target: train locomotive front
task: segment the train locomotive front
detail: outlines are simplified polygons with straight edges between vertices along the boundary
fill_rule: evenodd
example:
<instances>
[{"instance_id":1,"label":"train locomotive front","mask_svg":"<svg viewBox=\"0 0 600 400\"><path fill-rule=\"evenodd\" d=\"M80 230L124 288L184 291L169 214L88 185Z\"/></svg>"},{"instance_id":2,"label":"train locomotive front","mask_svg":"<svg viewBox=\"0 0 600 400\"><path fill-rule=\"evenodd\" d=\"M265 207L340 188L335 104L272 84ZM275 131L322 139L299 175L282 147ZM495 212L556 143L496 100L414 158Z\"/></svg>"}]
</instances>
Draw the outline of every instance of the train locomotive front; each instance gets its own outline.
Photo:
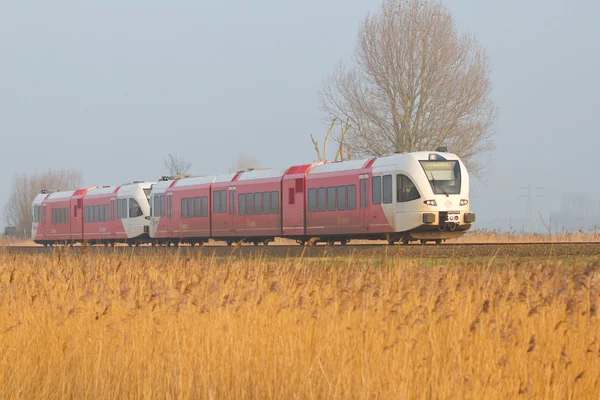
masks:
<instances>
[{"instance_id":1,"label":"train locomotive front","mask_svg":"<svg viewBox=\"0 0 600 400\"><path fill-rule=\"evenodd\" d=\"M445 240L461 236L475 220L475 214L470 211L470 185L468 170L457 155L441 151L434 152L418 152L395 156L397 162L379 166L377 160L373 166L374 177L380 174L382 180L392 178L392 184L396 194L392 202L393 207L387 207L382 203L386 215L391 222L393 231L387 239L392 243L399 241L406 243L419 239L424 243L428 241L439 243ZM381 182L385 192L385 182Z\"/></svg>"}]
</instances>

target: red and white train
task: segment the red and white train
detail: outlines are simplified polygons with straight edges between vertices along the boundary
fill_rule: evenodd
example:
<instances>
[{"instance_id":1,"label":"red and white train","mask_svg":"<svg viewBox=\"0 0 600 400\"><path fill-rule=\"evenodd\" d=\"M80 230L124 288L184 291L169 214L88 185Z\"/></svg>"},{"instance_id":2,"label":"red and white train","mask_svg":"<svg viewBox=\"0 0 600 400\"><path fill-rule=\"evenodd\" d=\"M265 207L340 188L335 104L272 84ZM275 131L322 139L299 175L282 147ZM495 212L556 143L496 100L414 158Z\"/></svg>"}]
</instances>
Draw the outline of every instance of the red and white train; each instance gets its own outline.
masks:
<instances>
[{"instance_id":1,"label":"red and white train","mask_svg":"<svg viewBox=\"0 0 600 400\"><path fill-rule=\"evenodd\" d=\"M134 182L115 187L106 186L81 189L73 191L55 192L44 190L33 200L33 213L32 236L35 242L40 244L49 245L60 243L68 243L87 242L91 244L99 244L112 245L118 243L139 244L150 241L148 223L150 210L148 200L153 182Z\"/></svg>"},{"instance_id":2,"label":"red and white train","mask_svg":"<svg viewBox=\"0 0 600 400\"><path fill-rule=\"evenodd\" d=\"M468 170L456 155L442 151L399 154L371 159L332 163L319 162L282 169L253 170L221 175L172 179L165 177L155 184L144 182L113 188L99 188L39 195L34 202L34 240L39 243L71 242L84 241L109 244L120 241L130 243L177 244L181 243L204 244L210 239L224 241L230 244L237 242L268 243L278 237L293 239L302 244L309 242L346 243L353 239L385 239L391 244L398 242L408 243L415 240L440 242L462 235L476 219L470 210ZM93 222L87 217L81 218L81 207L102 207L91 210ZM49 215L56 215L52 220L67 224L64 229L50 222ZM128 204L127 209L121 210L121 204Z\"/></svg>"}]
</instances>

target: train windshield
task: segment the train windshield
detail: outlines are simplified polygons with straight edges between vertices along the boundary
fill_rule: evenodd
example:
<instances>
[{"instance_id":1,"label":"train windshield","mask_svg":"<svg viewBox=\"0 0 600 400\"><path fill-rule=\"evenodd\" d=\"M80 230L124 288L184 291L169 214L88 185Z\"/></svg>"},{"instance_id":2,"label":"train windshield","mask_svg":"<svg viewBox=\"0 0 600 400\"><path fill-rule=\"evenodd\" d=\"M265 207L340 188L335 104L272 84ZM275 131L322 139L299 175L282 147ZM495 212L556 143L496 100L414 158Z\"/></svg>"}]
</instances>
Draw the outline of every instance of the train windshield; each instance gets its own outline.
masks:
<instances>
[{"instance_id":1,"label":"train windshield","mask_svg":"<svg viewBox=\"0 0 600 400\"><path fill-rule=\"evenodd\" d=\"M148 201L149 201L150 197L151 189L143 189L143 190Z\"/></svg>"},{"instance_id":2,"label":"train windshield","mask_svg":"<svg viewBox=\"0 0 600 400\"><path fill-rule=\"evenodd\" d=\"M456 194L460 194L461 186L461 177L460 164L456 161L420 161L421 164L433 190L434 194L441 194L445 195Z\"/></svg>"}]
</instances>

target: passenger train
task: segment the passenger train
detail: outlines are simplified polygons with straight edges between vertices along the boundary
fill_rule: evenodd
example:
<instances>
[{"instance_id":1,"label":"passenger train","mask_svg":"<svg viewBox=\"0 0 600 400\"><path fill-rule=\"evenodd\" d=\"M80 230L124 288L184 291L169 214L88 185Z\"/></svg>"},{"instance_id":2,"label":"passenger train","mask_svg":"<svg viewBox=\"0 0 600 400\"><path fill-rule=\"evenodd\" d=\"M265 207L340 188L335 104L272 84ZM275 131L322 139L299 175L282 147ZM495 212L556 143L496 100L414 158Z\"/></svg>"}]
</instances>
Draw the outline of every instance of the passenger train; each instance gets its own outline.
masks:
<instances>
[{"instance_id":1,"label":"passenger train","mask_svg":"<svg viewBox=\"0 0 600 400\"><path fill-rule=\"evenodd\" d=\"M240 243L268 244L278 237L292 239L301 244L321 242L345 244L354 239L384 239L389 243L417 241L438 243L462 235L475 220L475 214L470 211L468 171L459 157L441 148L435 151L398 154L370 159L331 163L318 162L281 169L251 170L219 175L195 177L163 177L157 182L136 182L116 187L97 187L68 192L40 193L33 202L33 237L36 242L46 244L84 242L109 245L119 242L138 245L144 243L171 245L185 243L202 245L210 239L225 242L229 245Z\"/></svg>"}]
</instances>

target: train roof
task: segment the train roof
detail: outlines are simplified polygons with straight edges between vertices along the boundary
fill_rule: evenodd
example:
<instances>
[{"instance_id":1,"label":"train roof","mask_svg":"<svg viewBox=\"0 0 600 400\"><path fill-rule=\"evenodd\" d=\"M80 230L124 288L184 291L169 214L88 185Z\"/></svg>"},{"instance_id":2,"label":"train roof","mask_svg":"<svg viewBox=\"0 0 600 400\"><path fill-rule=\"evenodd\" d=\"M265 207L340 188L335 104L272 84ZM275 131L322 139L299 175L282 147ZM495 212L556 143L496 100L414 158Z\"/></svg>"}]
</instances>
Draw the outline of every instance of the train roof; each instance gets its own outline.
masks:
<instances>
[{"instance_id":1,"label":"train roof","mask_svg":"<svg viewBox=\"0 0 600 400\"><path fill-rule=\"evenodd\" d=\"M91 196L107 194L114 193L114 191L118 188L115 186L100 186L102 187L93 188L87 191L86 196Z\"/></svg>"},{"instance_id":2,"label":"train roof","mask_svg":"<svg viewBox=\"0 0 600 400\"><path fill-rule=\"evenodd\" d=\"M188 178L179 179L173 184L173 181L167 183L172 184L174 187L181 187L199 185L203 185L212 183L217 175L210 175L212 176L207 176ZM167 185L167 187L169 186L171 185ZM161 183L163 182L158 182Z\"/></svg>"},{"instance_id":3,"label":"train roof","mask_svg":"<svg viewBox=\"0 0 600 400\"><path fill-rule=\"evenodd\" d=\"M260 179L279 178L283 177L287 169L263 169L259 170L252 170L241 173L237 179L237 181L246 181Z\"/></svg>"},{"instance_id":4,"label":"train roof","mask_svg":"<svg viewBox=\"0 0 600 400\"><path fill-rule=\"evenodd\" d=\"M400 165L405 164L414 160L418 161L425 160L429 160L432 154L447 160L459 160L458 156L452 153L432 151L424 151L420 152L396 154L369 159L364 159L330 163L316 165L309 171L309 175L321 173L348 171L362 169L366 167L375 167L393 165Z\"/></svg>"}]
</instances>

